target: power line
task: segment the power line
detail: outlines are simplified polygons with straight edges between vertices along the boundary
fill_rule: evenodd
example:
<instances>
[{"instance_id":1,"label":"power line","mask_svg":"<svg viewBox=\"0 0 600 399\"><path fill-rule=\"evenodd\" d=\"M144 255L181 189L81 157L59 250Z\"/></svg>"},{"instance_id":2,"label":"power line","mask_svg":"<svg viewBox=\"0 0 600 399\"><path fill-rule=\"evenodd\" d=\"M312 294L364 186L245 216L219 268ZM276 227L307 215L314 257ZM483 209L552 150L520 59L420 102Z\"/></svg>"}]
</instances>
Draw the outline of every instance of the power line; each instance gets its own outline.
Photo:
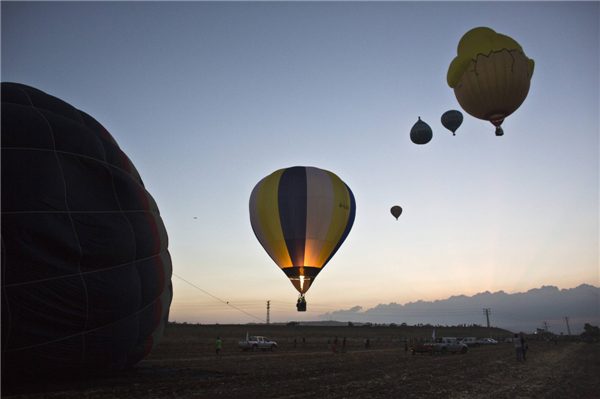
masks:
<instances>
[{"instance_id":1,"label":"power line","mask_svg":"<svg viewBox=\"0 0 600 399\"><path fill-rule=\"evenodd\" d=\"M229 304L229 302L221 300L222 299L218 298L211 294L200 288L188 281L177 275L173 273L172 275L176 277L197 289L210 296L226 305L231 307L247 315L262 321L264 322L265 320L251 314L240 309L233 305Z\"/></svg>"}]
</instances>

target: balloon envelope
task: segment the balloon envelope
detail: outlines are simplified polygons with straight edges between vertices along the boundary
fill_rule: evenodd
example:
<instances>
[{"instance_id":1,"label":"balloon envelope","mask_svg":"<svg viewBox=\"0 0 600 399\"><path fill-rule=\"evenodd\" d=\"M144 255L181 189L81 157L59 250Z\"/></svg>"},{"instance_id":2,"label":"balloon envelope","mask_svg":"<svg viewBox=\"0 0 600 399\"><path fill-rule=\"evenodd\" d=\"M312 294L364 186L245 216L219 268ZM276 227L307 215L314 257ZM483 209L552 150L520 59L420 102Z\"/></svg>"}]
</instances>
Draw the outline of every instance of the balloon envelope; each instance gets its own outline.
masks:
<instances>
[{"instance_id":1,"label":"balloon envelope","mask_svg":"<svg viewBox=\"0 0 600 399\"><path fill-rule=\"evenodd\" d=\"M391 212L394 217L398 220L398 219L402 212L402 208L399 206L394 206L391 208Z\"/></svg>"},{"instance_id":2,"label":"balloon envelope","mask_svg":"<svg viewBox=\"0 0 600 399\"><path fill-rule=\"evenodd\" d=\"M459 128L463 121L463 116L461 112L456 110L451 110L444 113L441 118L442 125L446 128L454 133Z\"/></svg>"},{"instance_id":3,"label":"balloon envelope","mask_svg":"<svg viewBox=\"0 0 600 399\"><path fill-rule=\"evenodd\" d=\"M410 135L411 140L413 143L421 145L426 144L432 139L432 131L429 125L421 120L419 116L418 121L414 124L411 130Z\"/></svg>"},{"instance_id":4,"label":"balloon envelope","mask_svg":"<svg viewBox=\"0 0 600 399\"><path fill-rule=\"evenodd\" d=\"M522 48L514 39L496 32L489 28L479 27L471 30L462 37L457 47L457 56L450 65L447 75L447 81L450 87L454 89L457 100L465 111L476 118L489 121L499 126L505 118L517 110L527 97L534 68L534 61L526 56Z\"/></svg>"},{"instance_id":5,"label":"balloon envelope","mask_svg":"<svg viewBox=\"0 0 600 399\"><path fill-rule=\"evenodd\" d=\"M348 235L354 222L356 205L352 191L340 178L331 172L313 167L297 167L277 170L261 180L254 188L250 197L249 206L251 225L257 238L272 259L284 272L301 295L307 291L319 272L324 268L340 247Z\"/></svg>"},{"instance_id":6,"label":"balloon envelope","mask_svg":"<svg viewBox=\"0 0 600 399\"><path fill-rule=\"evenodd\" d=\"M1 152L2 206L2 362L3 382L15 377L75 376L83 374L103 374L125 369L143 359L160 339L166 323L172 296L171 277L171 261L167 247L167 235L155 201L146 190L136 169L111 136L96 120L61 100L28 86L12 83L2 83L2 148Z\"/></svg>"}]
</instances>

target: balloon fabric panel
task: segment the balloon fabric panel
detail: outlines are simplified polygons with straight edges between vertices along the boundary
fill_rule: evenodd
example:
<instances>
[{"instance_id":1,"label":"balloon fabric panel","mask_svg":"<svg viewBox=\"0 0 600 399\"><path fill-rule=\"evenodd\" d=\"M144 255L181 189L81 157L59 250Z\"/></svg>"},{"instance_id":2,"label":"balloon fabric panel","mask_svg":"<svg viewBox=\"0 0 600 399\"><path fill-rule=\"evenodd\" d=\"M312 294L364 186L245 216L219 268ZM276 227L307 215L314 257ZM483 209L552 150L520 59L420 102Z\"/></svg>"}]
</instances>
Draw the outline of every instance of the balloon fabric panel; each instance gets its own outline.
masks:
<instances>
[{"instance_id":1,"label":"balloon fabric panel","mask_svg":"<svg viewBox=\"0 0 600 399\"><path fill-rule=\"evenodd\" d=\"M331 206L333 206L333 213L330 221L323 221L329 225L329 230L322 250L315 266L320 268L324 267L334 254L338 247L345 238L343 236L351 214L350 210L355 210L352 206L348 188L337 176L328 171L334 191L334 200Z\"/></svg>"},{"instance_id":2,"label":"balloon fabric panel","mask_svg":"<svg viewBox=\"0 0 600 399\"><path fill-rule=\"evenodd\" d=\"M272 258L277 263L280 268L291 267L292 263L286 246L279 215L279 206L277 197L279 182L283 169L270 175L263 180L257 193L257 205L259 220L257 228L261 230L265 238L265 242L260 241L270 254L273 253Z\"/></svg>"},{"instance_id":3,"label":"balloon fabric panel","mask_svg":"<svg viewBox=\"0 0 600 399\"><path fill-rule=\"evenodd\" d=\"M356 204L354 196L351 190L346 184L342 182L346 190L347 196L346 196L349 209L346 208L346 203L340 201L340 207L341 209L349 211L346 219L345 220L345 227L342 229L341 234L333 250L327 259L322 266L324 268L337 252L349 234L352 228L355 219L356 209Z\"/></svg>"},{"instance_id":4,"label":"balloon fabric panel","mask_svg":"<svg viewBox=\"0 0 600 399\"><path fill-rule=\"evenodd\" d=\"M2 102L2 114L5 115L9 114L14 116L11 118L1 118L1 124L2 130L16 133L2 136L2 147L9 148L40 149L50 150L54 149L53 137L47 121L41 112L32 112L31 107L18 104L6 103ZM2 96L3 101L7 100ZM4 97L5 89L2 94Z\"/></svg>"},{"instance_id":5,"label":"balloon fabric panel","mask_svg":"<svg viewBox=\"0 0 600 399\"><path fill-rule=\"evenodd\" d=\"M307 205L306 238L305 258L304 265L318 266L318 258L322 250L329 231L329 224L323 222L332 220L334 209L332 205L335 200L333 186L331 183L331 179L327 172L316 168L306 167L307 183Z\"/></svg>"},{"instance_id":6,"label":"balloon fabric panel","mask_svg":"<svg viewBox=\"0 0 600 399\"><path fill-rule=\"evenodd\" d=\"M464 72L470 70L470 61L477 61L479 55L488 56L495 52L500 52L504 50L511 51L517 51L526 56L523 49L512 37L497 33L492 29L485 27L479 27L470 30L461 38L457 47L457 55L452 61L449 67L447 75L447 83L451 88L455 88ZM532 76L535 64L533 60L526 57L526 61Z\"/></svg>"},{"instance_id":7,"label":"balloon fabric panel","mask_svg":"<svg viewBox=\"0 0 600 399\"><path fill-rule=\"evenodd\" d=\"M261 189L263 183L266 178L260 181L253 189L250 198L249 209L251 226L253 227L253 231L257 239L261 244L265 250L277 265L281 267L279 259L273 249L268 240L262 227L259 214L258 197L259 190Z\"/></svg>"},{"instance_id":8,"label":"balloon fabric panel","mask_svg":"<svg viewBox=\"0 0 600 399\"><path fill-rule=\"evenodd\" d=\"M530 77L529 68L524 55L518 52L511 52L504 50L498 53L493 53L488 57L481 55L477 57L477 62L473 61L459 81L455 89L457 99L465 111L474 117L485 120L493 120L502 119L512 114L524 101L528 93L530 85Z\"/></svg>"},{"instance_id":9,"label":"balloon fabric panel","mask_svg":"<svg viewBox=\"0 0 600 399\"><path fill-rule=\"evenodd\" d=\"M286 169L281 176L277 192L278 210L281 226L287 249L290 258L293 266L305 266L304 258L306 234L307 206L307 191L306 172L304 168L295 167Z\"/></svg>"}]
</instances>

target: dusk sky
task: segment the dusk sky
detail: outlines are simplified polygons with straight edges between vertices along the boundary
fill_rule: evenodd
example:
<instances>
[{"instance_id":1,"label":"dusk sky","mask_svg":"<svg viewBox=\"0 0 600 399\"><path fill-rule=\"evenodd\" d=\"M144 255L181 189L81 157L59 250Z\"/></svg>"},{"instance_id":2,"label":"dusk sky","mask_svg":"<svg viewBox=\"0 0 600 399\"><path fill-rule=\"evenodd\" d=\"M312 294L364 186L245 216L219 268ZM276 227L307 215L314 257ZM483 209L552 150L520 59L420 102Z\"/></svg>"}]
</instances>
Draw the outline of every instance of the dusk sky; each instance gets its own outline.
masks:
<instances>
[{"instance_id":1,"label":"dusk sky","mask_svg":"<svg viewBox=\"0 0 600 399\"><path fill-rule=\"evenodd\" d=\"M169 235L174 291L170 320L203 324L257 322L266 319L266 300L271 300L271 321L316 320L325 313L361 306L365 310L381 304L439 300L455 295L503 291L510 294L550 285L563 289L586 283L599 287L600 2L592 2L26 2L1 2L1 80L29 85L61 99L94 117L106 127L135 165L157 203ZM356 200L356 219L350 235L307 292L308 312L295 312L297 292L254 237L247 204L255 184L276 170L294 166L313 166L336 173L352 190ZM463 33L481 25L516 39L535 64L529 95L521 107L503 123L504 136L496 138L492 124L466 115L455 137L441 125L440 118L446 110L461 109L445 77ZM421 146L411 143L409 133L419 117L433 128L432 142ZM394 204L405 210L398 221L389 213Z\"/></svg>"}]
</instances>

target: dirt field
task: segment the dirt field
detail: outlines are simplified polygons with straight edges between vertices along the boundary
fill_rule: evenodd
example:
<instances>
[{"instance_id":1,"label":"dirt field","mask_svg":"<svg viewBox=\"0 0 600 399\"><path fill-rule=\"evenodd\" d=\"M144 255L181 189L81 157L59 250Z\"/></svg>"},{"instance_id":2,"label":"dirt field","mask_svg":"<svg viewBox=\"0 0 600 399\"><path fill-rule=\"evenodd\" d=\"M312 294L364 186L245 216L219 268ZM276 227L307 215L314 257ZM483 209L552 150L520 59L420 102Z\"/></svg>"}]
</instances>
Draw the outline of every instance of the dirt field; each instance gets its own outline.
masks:
<instances>
[{"instance_id":1,"label":"dirt field","mask_svg":"<svg viewBox=\"0 0 600 399\"><path fill-rule=\"evenodd\" d=\"M365 350L362 341L363 330L317 328L270 331L279 344L277 352L244 352L236 348L244 325L231 332L217 326L196 326L185 330L172 330L150 355L133 370L108 378L92 379L75 383L58 383L44 387L32 385L7 390L3 383L3 397L24 398L301 398L594 398L600 391L600 346L592 344L561 342L557 345L531 341L526 362L518 363L512 343L470 349L467 355L412 355L404 350L404 346L388 335L397 335L388 330L371 330L371 349ZM327 335L349 335L348 353L334 353L327 348ZM217 359L213 350L214 334L220 332L224 343L222 358ZM293 348L293 336L298 336L298 346ZM303 348L301 338L307 335L307 345ZM403 331L410 338L411 331Z\"/></svg>"}]
</instances>

